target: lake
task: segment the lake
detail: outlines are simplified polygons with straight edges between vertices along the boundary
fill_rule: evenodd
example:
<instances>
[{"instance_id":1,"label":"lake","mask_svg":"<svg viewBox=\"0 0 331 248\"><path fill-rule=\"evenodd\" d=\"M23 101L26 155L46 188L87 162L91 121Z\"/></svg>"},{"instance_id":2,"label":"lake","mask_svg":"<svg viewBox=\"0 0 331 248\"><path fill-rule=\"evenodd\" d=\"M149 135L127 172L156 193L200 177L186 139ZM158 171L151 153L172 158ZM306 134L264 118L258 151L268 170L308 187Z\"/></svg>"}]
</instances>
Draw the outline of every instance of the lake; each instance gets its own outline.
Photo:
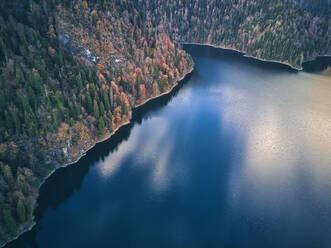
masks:
<instances>
[{"instance_id":1,"label":"lake","mask_svg":"<svg viewBox=\"0 0 331 248\"><path fill-rule=\"evenodd\" d=\"M42 187L36 212L37 226L5 247L9 248L108 247L124 248L137 247L231 247L235 248L260 247L277 248L310 247L331 248L331 77L318 73L296 72L278 64L261 62L243 57L234 52L199 46L185 46L186 50L193 55L196 70L171 94L152 101L135 111L132 123L120 129L112 138L90 150L78 163L59 170L50 177Z\"/></svg>"}]
</instances>

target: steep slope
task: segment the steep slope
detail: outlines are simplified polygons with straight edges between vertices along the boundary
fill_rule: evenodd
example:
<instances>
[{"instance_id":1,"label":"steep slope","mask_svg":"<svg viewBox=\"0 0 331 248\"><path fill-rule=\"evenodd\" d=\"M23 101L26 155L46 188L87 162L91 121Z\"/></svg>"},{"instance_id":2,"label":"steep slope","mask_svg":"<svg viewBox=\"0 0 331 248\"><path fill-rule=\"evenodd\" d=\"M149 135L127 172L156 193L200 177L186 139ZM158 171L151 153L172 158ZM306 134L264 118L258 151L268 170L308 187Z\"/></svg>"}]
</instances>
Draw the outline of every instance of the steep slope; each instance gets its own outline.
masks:
<instances>
[{"instance_id":1,"label":"steep slope","mask_svg":"<svg viewBox=\"0 0 331 248\"><path fill-rule=\"evenodd\" d=\"M130 119L131 109L151 97L167 91L192 68L193 64L190 57L169 39L168 35L161 29L154 27L143 32L133 22L143 22L143 16L136 17L137 11L126 11L134 7L128 2L115 2L100 4L96 2L70 1L57 2L53 1L2 1L0 21L0 55L1 59L0 94L0 224L0 241L6 241L31 225L33 211L41 182L57 166L72 162L78 158L97 141L106 137L114 130Z\"/></svg>"},{"instance_id":2,"label":"steep slope","mask_svg":"<svg viewBox=\"0 0 331 248\"><path fill-rule=\"evenodd\" d=\"M41 182L58 166L73 162L98 141L107 137L121 125L129 120L132 108L150 98L167 91L193 68L193 60L181 48L181 42L193 42L237 49L257 58L281 61L300 69L302 61L324 54L330 54L330 20L325 16L317 16L312 12L304 10L295 0L270 1L260 0L245 1L239 0L182 0L178 1L134 0L93 0L89 1L75 0L13 0L0 2L0 210L0 244L10 240L33 223L33 212Z\"/></svg>"},{"instance_id":3,"label":"steep slope","mask_svg":"<svg viewBox=\"0 0 331 248\"><path fill-rule=\"evenodd\" d=\"M147 11L152 18L151 25L162 25L166 29L173 39L179 42L192 42L236 49L254 57L269 60L274 60L289 64L293 67L300 69L303 61L310 60L318 55L331 54L331 48L330 44L331 36L331 25L329 25L330 20L326 17L317 16L310 12L305 10L293 0L271 1L256 0L252 1L224 0L208 0L203 1L193 0L182 0L177 3L173 1L164 1L160 2L152 1L141 2L141 8Z\"/></svg>"}]
</instances>

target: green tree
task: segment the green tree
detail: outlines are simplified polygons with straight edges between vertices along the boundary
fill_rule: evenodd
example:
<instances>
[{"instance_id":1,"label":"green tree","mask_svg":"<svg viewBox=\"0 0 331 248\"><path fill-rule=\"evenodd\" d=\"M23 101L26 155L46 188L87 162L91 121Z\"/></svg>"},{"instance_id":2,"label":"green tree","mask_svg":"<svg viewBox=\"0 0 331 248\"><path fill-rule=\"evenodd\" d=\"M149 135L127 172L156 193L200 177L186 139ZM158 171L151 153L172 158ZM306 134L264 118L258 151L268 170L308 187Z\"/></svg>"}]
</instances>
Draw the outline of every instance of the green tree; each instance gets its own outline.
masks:
<instances>
[{"instance_id":1,"label":"green tree","mask_svg":"<svg viewBox=\"0 0 331 248\"><path fill-rule=\"evenodd\" d=\"M86 107L88 114L92 114L93 108L92 99L90 95L91 94L87 94Z\"/></svg>"},{"instance_id":2,"label":"green tree","mask_svg":"<svg viewBox=\"0 0 331 248\"><path fill-rule=\"evenodd\" d=\"M17 224L15 220L11 214L10 210L8 209L4 209L3 211L3 215L4 221L7 227L10 232L10 233L14 233L15 232L17 228Z\"/></svg>"},{"instance_id":3,"label":"green tree","mask_svg":"<svg viewBox=\"0 0 331 248\"><path fill-rule=\"evenodd\" d=\"M83 85L82 80L80 72L76 77L76 83L79 89L82 90L83 89Z\"/></svg>"},{"instance_id":4,"label":"green tree","mask_svg":"<svg viewBox=\"0 0 331 248\"><path fill-rule=\"evenodd\" d=\"M103 117L100 117L98 123L98 130L100 135L102 135L104 133L105 123Z\"/></svg>"},{"instance_id":5,"label":"green tree","mask_svg":"<svg viewBox=\"0 0 331 248\"><path fill-rule=\"evenodd\" d=\"M103 92L103 100L105 107L105 108L107 111L111 109L110 108L109 98L106 92L104 90Z\"/></svg>"},{"instance_id":6,"label":"green tree","mask_svg":"<svg viewBox=\"0 0 331 248\"><path fill-rule=\"evenodd\" d=\"M53 126L55 130L57 130L59 126L59 121L57 115L57 111L54 111L52 114Z\"/></svg>"},{"instance_id":7,"label":"green tree","mask_svg":"<svg viewBox=\"0 0 331 248\"><path fill-rule=\"evenodd\" d=\"M20 198L17 203L16 212L17 210L17 215L19 219L20 223L24 223L26 220L26 210L23 202Z\"/></svg>"},{"instance_id":8,"label":"green tree","mask_svg":"<svg viewBox=\"0 0 331 248\"><path fill-rule=\"evenodd\" d=\"M29 101L28 97L25 95L22 97L22 104L24 111L29 111L31 107Z\"/></svg>"},{"instance_id":9,"label":"green tree","mask_svg":"<svg viewBox=\"0 0 331 248\"><path fill-rule=\"evenodd\" d=\"M11 111L13 122L14 120L15 128L16 132L20 132L21 128L21 122L19 117L19 113L17 109L16 108Z\"/></svg>"},{"instance_id":10,"label":"green tree","mask_svg":"<svg viewBox=\"0 0 331 248\"><path fill-rule=\"evenodd\" d=\"M12 119L7 110L5 110L4 114L5 118L6 128L9 129L13 128L12 125Z\"/></svg>"},{"instance_id":11,"label":"green tree","mask_svg":"<svg viewBox=\"0 0 331 248\"><path fill-rule=\"evenodd\" d=\"M105 108L103 102L101 102L100 105L100 113L102 117L105 113Z\"/></svg>"},{"instance_id":12,"label":"green tree","mask_svg":"<svg viewBox=\"0 0 331 248\"><path fill-rule=\"evenodd\" d=\"M123 103L121 103L121 108L123 115L126 115L127 113L127 108L125 104Z\"/></svg>"},{"instance_id":13,"label":"green tree","mask_svg":"<svg viewBox=\"0 0 331 248\"><path fill-rule=\"evenodd\" d=\"M96 118L99 119L100 115L99 108L96 100L94 100L93 103L93 113Z\"/></svg>"}]
</instances>

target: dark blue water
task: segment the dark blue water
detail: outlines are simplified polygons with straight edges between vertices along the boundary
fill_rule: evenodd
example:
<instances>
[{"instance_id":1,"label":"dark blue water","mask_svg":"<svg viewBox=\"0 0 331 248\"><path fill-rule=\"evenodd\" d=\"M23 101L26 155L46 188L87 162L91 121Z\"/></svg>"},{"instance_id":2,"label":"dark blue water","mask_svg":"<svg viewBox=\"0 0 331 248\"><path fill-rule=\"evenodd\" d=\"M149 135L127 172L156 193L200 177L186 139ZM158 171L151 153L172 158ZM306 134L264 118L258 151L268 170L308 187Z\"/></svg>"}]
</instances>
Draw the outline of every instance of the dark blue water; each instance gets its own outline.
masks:
<instances>
[{"instance_id":1,"label":"dark blue water","mask_svg":"<svg viewBox=\"0 0 331 248\"><path fill-rule=\"evenodd\" d=\"M331 77L301 72L297 73L278 65L253 61L233 53L207 48L188 46L188 50L193 56L196 66L195 72L170 95L154 101L135 112L133 123L122 128L112 139L98 145L76 164L57 171L42 187L37 212L37 224L33 230L23 235L7 247L69 248L76 247L193 247L267 247L272 248L313 247L328 248L331 244Z\"/></svg>"}]
</instances>

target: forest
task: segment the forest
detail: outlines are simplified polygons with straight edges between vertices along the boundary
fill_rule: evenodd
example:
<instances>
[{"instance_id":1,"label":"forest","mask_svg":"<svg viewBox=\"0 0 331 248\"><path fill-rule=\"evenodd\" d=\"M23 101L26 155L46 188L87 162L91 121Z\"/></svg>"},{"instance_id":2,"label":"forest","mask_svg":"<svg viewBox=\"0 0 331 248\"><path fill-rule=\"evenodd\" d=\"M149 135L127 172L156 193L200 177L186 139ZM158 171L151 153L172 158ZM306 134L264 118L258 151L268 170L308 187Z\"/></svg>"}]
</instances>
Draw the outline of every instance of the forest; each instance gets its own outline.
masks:
<instances>
[{"instance_id":1,"label":"forest","mask_svg":"<svg viewBox=\"0 0 331 248\"><path fill-rule=\"evenodd\" d=\"M299 69L304 61L320 55L331 54L330 41L330 20L327 14L320 13L315 5L312 11L305 5L293 0L272 1L260 0L181 0L177 1L135 0L14 0L0 2L0 189L0 244L6 242L31 225L39 188L45 177L55 168L75 161L100 139L108 136L121 125L130 120L133 108L151 97L166 92L194 68L192 57L182 49L182 44L191 42L235 49L257 58L280 61Z\"/></svg>"}]
</instances>

